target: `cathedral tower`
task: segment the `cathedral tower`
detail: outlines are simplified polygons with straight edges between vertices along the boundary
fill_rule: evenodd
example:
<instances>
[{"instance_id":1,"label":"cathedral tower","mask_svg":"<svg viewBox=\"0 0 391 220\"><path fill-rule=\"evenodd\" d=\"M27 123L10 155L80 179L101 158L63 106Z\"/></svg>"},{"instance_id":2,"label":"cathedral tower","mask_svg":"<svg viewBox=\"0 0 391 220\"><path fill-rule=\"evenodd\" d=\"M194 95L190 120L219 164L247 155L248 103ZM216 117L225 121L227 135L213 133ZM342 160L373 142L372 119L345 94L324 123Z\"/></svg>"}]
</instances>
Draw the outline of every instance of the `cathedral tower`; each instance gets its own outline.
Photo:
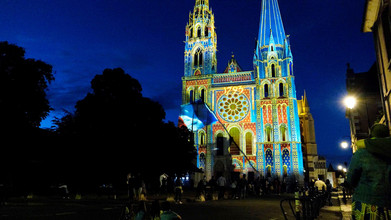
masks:
<instances>
[{"instance_id":1,"label":"cathedral tower","mask_svg":"<svg viewBox=\"0 0 391 220\"><path fill-rule=\"evenodd\" d=\"M185 56L185 76L202 75L212 74L216 73L217 64L216 55L217 35L216 37L214 22L214 16L209 8L209 0L196 0L196 2L193 11L189 15L189 21L186 26Z\"/></svg>"},{"instance_id":2,"label":"cathedral tower","mask_svg":"<svg viewBox=\"0 0 391 220\"><path fill-rule=\"evenodd\" d=\"M259 33L254 58L254 69L257 79L256 85L258 93L256 98L257 108L257 142L258 146L257 158L258 168L262 171L266 172L265 175L275 174L279 176L285 176L288 174L293 174L297 177L302 177L303 171L303 161L301 148L300 131L296 93L293 71L293 60L288 36L286 36L277 0L263 0L261 10Z\"/></svg>"}]
</instances>

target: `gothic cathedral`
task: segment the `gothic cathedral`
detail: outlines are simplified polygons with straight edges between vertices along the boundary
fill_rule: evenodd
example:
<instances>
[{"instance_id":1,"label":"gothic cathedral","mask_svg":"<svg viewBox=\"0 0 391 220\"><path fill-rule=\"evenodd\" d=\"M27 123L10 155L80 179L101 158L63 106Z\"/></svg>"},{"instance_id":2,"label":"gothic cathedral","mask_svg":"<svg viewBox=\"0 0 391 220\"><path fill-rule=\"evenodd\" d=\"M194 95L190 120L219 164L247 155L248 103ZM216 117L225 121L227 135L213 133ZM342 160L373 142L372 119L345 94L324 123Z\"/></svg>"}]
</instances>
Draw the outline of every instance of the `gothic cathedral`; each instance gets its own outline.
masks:
<instances>
[{"instance_id":1,"label":"gothic cathedral","mask_svg":"<svg viewBox=\"0 0 391 220\"><path fill-rule=\"evenodd\" d=\"M197 166L203 170L209 180L212 176L223 175L228 176L238 174L246 174L255 176L274 177L281 177L293 176L302 181L303 175L303 163L299 120L295 84L295 78L293 72L293 60L288 37L285 33L277 0L262 0L259 33L253 61L254 70L248 71L243 71L236 61L233 55L223 73L217 73L217 60L216 56L217 42L217 36L214 24L214 16L209 7L209 0L196 0L193 12L189 16L189 21L186 26L186 34L184 58L184 77L182 77L182 103L186 104L198 101L205 103L214 114L218 121L194 131L195 146L198 152L197 161Z\"/></svg>"}]
</instances>

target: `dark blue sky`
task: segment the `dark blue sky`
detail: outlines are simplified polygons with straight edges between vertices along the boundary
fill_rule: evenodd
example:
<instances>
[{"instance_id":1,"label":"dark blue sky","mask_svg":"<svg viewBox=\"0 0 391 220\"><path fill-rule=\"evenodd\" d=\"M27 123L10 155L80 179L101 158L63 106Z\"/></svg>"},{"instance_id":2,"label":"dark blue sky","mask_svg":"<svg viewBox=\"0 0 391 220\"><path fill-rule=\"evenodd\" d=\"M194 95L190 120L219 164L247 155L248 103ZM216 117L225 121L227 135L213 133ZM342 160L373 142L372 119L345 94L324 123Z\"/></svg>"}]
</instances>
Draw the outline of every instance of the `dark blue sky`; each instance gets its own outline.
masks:
<instances>
[{"instance_id":1,"label":"dark blue sky","mask_svg":"<svg viewBox=\"0 0 391 220\"><path fill-rule=\"evenodd\" d=\"M120 67L133 77L139 80L143 88L143 95L159 101L166 110L168 120L177 123L181 98L181 80L184 68L184 52L185 28L189 13L193 8L195 0L146 0L142 1L130 0L2 0L0 6L0 40L16 44L26 49L26 57L43 60L53 66L56 80L51 84L47 93L51 106L55 109L47 120L42 123L42 127L51 127L50 120L57 115L61 115L63 110L74 111L74 105L90 91L90 82L96 74L101 74L104 69ZM340 149L339 142L349 136L349 127L341 100L346 93L345 82L346 63L350 63L355 72L363 72L368 70L375 60L375 53L371 34L360 33L365 0L314 1L310 0L279 0L280 7L286 34L289 34L294 62L294 71L296 78L297 97L300 99L305 89L315 122L318 153L334 164L348 160L351 151ZM253 54L258 31L261 0L210 0L210 5L215 15L215 23L217 34L217 47L218 71L223 73L232 51L243 70L251 70Z\"/></svg>"}]
</instances>

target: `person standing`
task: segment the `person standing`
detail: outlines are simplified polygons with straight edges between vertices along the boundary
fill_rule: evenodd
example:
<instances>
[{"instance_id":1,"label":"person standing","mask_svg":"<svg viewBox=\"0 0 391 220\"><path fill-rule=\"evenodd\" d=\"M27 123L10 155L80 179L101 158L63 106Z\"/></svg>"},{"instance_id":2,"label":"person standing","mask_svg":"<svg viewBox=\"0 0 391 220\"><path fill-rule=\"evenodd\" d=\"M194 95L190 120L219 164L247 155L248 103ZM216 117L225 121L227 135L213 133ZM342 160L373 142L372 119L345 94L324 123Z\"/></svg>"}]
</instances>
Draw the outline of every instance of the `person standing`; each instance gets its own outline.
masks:
<instances>
[{"instance_id":1,"label":"person standing","mask_svg":"<svg viewBox=\"0 0 391 220\"><path fill-rule=\"evenodd\" d=\"M135 180L134 175L133 177L131 173L128 173L127 177L127 181L126 181L128 189L128 197L129 201L133 201L135 196Z\"/></svg>"},{"instance_id":2,"label":"person standing","mask_svg":"<svg viewBox=\"0 0 391 220\"><path fill-rule=\"evenodd\" d=\"M240 191L240 197L238 198L243 199L246 197L247 191L247 183L246 174L243 174L242 178L240 179L238 183L238 187Z\"/></svg>"},{"instance_id":3,"label":"person standing","mask_svg":"<svg viewBox=\"0 0 391 220\"><path fill-rule=\"evenodd\" d=\"M328 179L326 179L326 183L327 189L326 194L327 192L327 202L329 206L332 206L331 197L332 190L332 186L330 180Z\"/></svg>"},{"instance_id":4,"label":"person standing","mask_svg":"<svg viewBox=\"0 0 391 220\"><path fill-rule=\"evenodd\" d=\"M175 202L179 204L182 204L182 201L181 201L183 189L182 188L183 184L181 179L180 176L178 176L175 182Z\"/></svg>"},{"instance_id":5,"label":"person standing","mask_svg":"<svg viewBox=\"0 0 391 220\"><path fill-rule=\"evenodd\" d=\"M225 189L226 183L226 178L222 175L218 178L217 183L219 190L219 194L218 198L220 199L224 198Z\"/></svg>"},{"instance_id":6,"label":"person standing","mask_svg":"<svg viewBox=\"0 0 391 220\"><path fill-rule=\"evenodd\" d=\"M384 219L390 219L391 213L391 164L390 155L386 153L391 151L384 151L382 156L370 153L366 148L373 148L373 142L379 145L384 145L381 147L391 148L391 145L387 145L387 141L389 134L389 130L385 125L379 124L374 124L370 130L370 138L364 140L365 148L359 148L352 157L347 176L347 181L350 187L354 189L352 200L352 219L369 219L373 220ZM382 143L382 138L384 142Z\"/></svg>"},{"instance_id":7,"label":"person standing","mask_svg":"<svg viewBox=\"0 0 391 220\"><path fill-rule=\"evenodd\" d=\"M317 191L319 192L323 192L321 191L325 192L327 188L326 184L325 183L322 179L323 178L318 178L318 179L314 184L315 189L319 190Z\"/></svg>"}]
</instances>

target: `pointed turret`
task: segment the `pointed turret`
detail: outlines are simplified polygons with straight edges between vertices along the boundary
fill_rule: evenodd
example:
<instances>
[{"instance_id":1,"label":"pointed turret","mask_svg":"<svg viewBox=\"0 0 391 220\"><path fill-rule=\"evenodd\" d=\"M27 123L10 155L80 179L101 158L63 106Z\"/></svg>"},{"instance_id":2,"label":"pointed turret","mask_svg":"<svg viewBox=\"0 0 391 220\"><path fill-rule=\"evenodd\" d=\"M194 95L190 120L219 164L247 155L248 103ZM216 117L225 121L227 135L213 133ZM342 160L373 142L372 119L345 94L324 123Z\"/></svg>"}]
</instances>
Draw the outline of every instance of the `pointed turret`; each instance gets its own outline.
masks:
<instances>
[{"instance_id":1,"label":"pointed turret","mask_svg":"<svg viewBox=\"0 0 391 220\"><path fill-rule=\"evenodd\" d=\"M226 68L224 72L225 73L231 73L242 72L242 68L239 65L234 57L233 53L230 59Z\"/></svg>"},{"instance_id":2,"label":"pointed turret","mask_svg":"<svg viewBox=\"0 0 391 220\"><path fill-rule=\"evenodd\" d=\"M304 89L304 96L302 96L302 113L306 114L310 112L310 108L308 102L306 94L306 92Z\"/></svg>"},{"instance_id":3,"label":"pointed turret","mask_svg":"<svg viewBox=\"0 0 391 220\"><path fill-rule=\"evenodd\" d=\"M279 7L277 0L263 0L262 3L259 33L258 38L259 46L261 47L269 45L270 36L271 31L276 44L283 45L285 37L285 33Z\"/></svg>"},{"instance_id":4,"label":"pointed turret","mask_svg":"<svg viewBox=\"0 0 391 220\"><path fill-rule=\"evenodd\" d=\"M195 6L205 6L209 7L209 0L196 0L196 2Z\"/></svg>"},{"instance_id":5,"label":"pointed turret","mask_svg":"<svg viewBox=\"0 0 391 220\"><path fill-rule=\"evenodd\" d=\"M277 0L263 0L262 3L260 20L259 31L256 50L255 59L262 60L263 58L261 53L265 50L263 49L266 48L266 52L270 47L271 42L273 39L275 46L275 50L281 49L285 47L285 43L286 37L284 28L280 12L279 6Z\"/></svg>"}]
</instances>

